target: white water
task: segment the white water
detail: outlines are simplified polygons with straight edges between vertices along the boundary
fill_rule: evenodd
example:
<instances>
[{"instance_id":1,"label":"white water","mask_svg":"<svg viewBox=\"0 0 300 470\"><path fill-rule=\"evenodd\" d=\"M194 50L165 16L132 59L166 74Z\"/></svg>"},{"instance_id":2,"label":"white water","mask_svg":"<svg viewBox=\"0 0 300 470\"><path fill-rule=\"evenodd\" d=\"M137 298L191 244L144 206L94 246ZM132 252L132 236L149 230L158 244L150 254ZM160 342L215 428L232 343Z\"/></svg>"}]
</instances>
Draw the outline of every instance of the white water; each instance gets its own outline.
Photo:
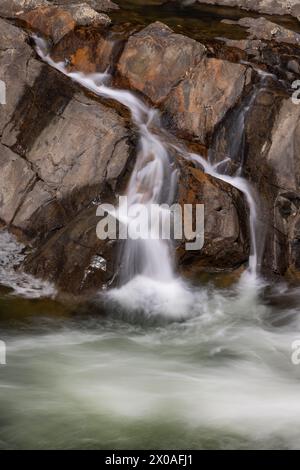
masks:
<instances>
[{"instance_id":1,"label":"white water","mask_svg":"<svg viewBox=\"0 0 300 470\"><path fill-rule=\"evenodd\" d=\"M140 204L148 209L148 220L151 221L150 215L151 205L171 202L174 197L176 185L176 177L175 170L172 166L168 151L165 145L151 129L153 125L159 126L159 119L156 111L148 107L132 93L122 90L118 90L108 87L104 84L109 78L108 74L95 74L87 76L81 73L69 73L63 62L57 63L52 60L46 49L45 40L35 37L38 53L44 61L94 93L99 96L114 99L128 108L131 113L133 122L138 128L140 137L139 148L135 167L131 176L127 192L128 202L128 207ZM129 281L137 275L141 275L164 282L171 282L174 278L172 262L169 251L170 247L166 240L159 239L153 231L153 227L149 223L149 232L140 240L128 240L123 248L123 255L121 260L123 281ZM134 218L129 223L135 223ZM167 186L168 191L164 191Z\"/></svg>"},{"instance_id":2,"label":"white water","mask_svg":"<svg viewBox=\"0 0 300 470\"><path fill-rule=\"evenodd\" d=\"M12 291L11 294L28 298L53 297L57 291L55 289L50 283L39 280L17 269L20 264L21 264L25 257L23 251L25 247L15 239L15 237L6 231L0 231L0 285L8 287Z\"/></svg>"},{"instance_id":3,"label":"white water","mask_svg":"<svg viewBox=\"0 0 300 470\"><path fill-rule=\"evenodd\" d=\"M292 343L299 338L299 291L287 293L284 288L276 290L273 295L275 306L281 300L280 311L262 300L263 286L250 285L246 276L244 282L234 288L223 290L205 288L196 289L190 294L189 305L190 311L183 322L148 324L144 316L124 316L124 321L110 313L107 319L89 317L87 311L82 318L59 322L59 318L36 321L31 325L1 332L8 346L7 356L8 365L0 370L1 413L0 448L104 448L108 449L225 448L300 448L300 366L291 364ZM294 295L294 306L285 306ZM180 308L185 309L184 298Z\"/></svg>"}]
</instances>

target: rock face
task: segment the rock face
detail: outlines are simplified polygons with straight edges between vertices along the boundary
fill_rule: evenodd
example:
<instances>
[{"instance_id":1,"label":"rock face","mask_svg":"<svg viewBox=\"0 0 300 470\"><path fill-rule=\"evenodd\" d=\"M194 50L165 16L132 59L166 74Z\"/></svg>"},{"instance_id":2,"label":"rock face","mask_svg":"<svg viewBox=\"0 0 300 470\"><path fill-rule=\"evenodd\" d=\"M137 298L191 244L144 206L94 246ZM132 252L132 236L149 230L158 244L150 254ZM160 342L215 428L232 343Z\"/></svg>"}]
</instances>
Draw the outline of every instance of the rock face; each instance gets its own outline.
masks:
<instances>
[{"instance_id":1,"label":"rock face","mask_svg":"<svg viewBox=\"0 0 300 470\"><path fill-rule=\"evenodd\" d=\"M243 93L245 88L251 82L251 69L239 64L235 64L222 60L205 58L198 66L194 68L180 84L172 90L165 104L166 113L171 124L179 133L188 138L192 137L204 144L207 142L207 138L212 134L215 128L222 120L227 112L238 103Z\"/></svg>"},{"instance_id":2,"label":"rock face","mask_svg":"<svg viewBox=\"0 0 300 470\"><path fill-rule=\"evenodd\" d=\"M107 27L110 23L110 18L105 14L101 14L92 9L88 4L81 4L79 5L72 5L64 7L48 6L34 9L19 15L19 19L25 22L26 26L31 28L35 31L51 39L54 44L58 43L64 36L74 30L75 26L91 26L89 25Z\"/></svg>"},{"instance_id":3,"label":"rock face","mask_svg":"<svg viewBox=\"0 0 300 470\"><path fill-rule=\"evenodd\" d=\"M154 104L158 104L165 100L173 87L182 79L189 70L200 62L205 52L205 48L200 43L181 35L176 34L169 28L161 23L155 22L130 38L119 61L118 67L118 71L122 78L122 84L141 92L149 98Z\"/></svg>"},{"instance_id":4,"label":"rock face","mask_svg":"<svg viewBox=\"0 0 300 470\"><path fill-rule=\"evenodd\" d=\"M182 243L177 249L177 256L181 272L187 275L196 274L202 271L214 271L229 270L237 268L247 261L249 256L249 232L247 224L247 211L242 194L230 185L206 174L203 171L185 163L181 165L178 202L182 205L191 203L194 208L196 204L204 204L205 240L203 248L199 251L185 251Z\"/></svg>"},{"instance_id":5,"label":"rock face","mask_svg":"<svg viewBox=\"0 0 300 470\"><path fill-rule=\"evenodd\" d=\"M270 147L265 157L266 164L272 171L274 175L274 179L269 179L267 184L272 185L276 185L273 191L273 219L271 223L275 230L270 230L273 238L273 252L268 258L273 260L272 269L279 274L285 273L290 277L295 277L299 280L300 258L300 155L300 107L295 105L290 99L283 100L272 130L271 141Z\"/></svg>"},{"instance_id":6,"label":"rock face","mask_svg":"<svg viewBox=\"0 0 300 470\"><path fill-rule=\"evenodd\" d=\"M225 45L216 59L212 45L208 50L200 43L177 34L161 23L155 23L126 39L115 48L113 28L85 27L97 24L94 2L87 2L90 6L58 1L20 14L28 27L36 29L56 42L50 55L56 60L67 59L70 69L91 72L102 72L111 66L115 86L125 86L142 94L162 111L165 125L176 134L167 141L180 146L178 137L187 138L192 149L206 146L210 159L222 164L221 170L234 175L238 167L255 189L261 202L259 223L269 242L265 248L261 243L263 266L266 271L300 280L300 161L300 108L293 104L281 82L257 70L258 65L281 75L281 68L288 64L294 69L291 77L297 76L298 43L289 44L276 41L266 25L259 25L266 47L260 47L251 65L238 63L241 57L251 60L251 55L230 54L226 60ZM136 153L136 135L124 110L85 91L64 75L38 60L26 33L4 20L0 20L1 45L0 56L0 79L8 85L5 109L0 115L0 222L34 249L23 264L28 272L54 281L61 290L77 294L114 284L119 273L117 243L98 240L96 233L97 218L95 202L116 202L116 196L125 189ZM179 172L178 201L182 204L205 204L205 245L199 252L184 251L184 239L177 248L177 259L181 272L189 276L204 271L234 271L247 261L249 254L248 210L243 195L229 184L205 174L191 164L176 157ZM274 61L280 47L282 62ZM249 42L260 41L253 32ZM252 30L254 22L243 23Z\"/></svg>"},{"instance_id":7,"label":"rock face","mask_svg":"<svg viewBox=\"0 0 300 470\"><path fill-rule=\"evenodd\" d=\"M240 108L234 111L221 126L215 136L211 156L218 161L224 160L224 155L229 155L232 160L227 167L227 171L234 172L240 167L244 176L251 183L257 194L258 214L257 228L259 253L263 271L267 274L275 274L299 281L299 258L300 254L299 245L299 175L300 164L299 160L300 130L300 109L277 84L270 79L269 88L266 81L260 84L252 91L252 95L241 104ZM225 165L222 171L226 171Z\"/></svg>"},{"instance_id":8,"label":"rock face","mask_svg":"<svg viewBox=\"0 0 300 470\"><path fill-rule=\"evenodd\" d=\"M87 244L91 243L91 249L83 248L80 257L86 255L85 262L79 268L75 262L74 272L79 279L87 281L93 270L98 273L95 255L99 252L96 237L96 206L92 206L94 200L102 197L109 198L126 182L131 166L131 157L134 139L124 120L116 111L85 95L67 78L34 58L35 54L26 41L26 35L1 19L0 24L3 40L0 56L1 79L10 84L7 95L6 113L1 112L0 177L0 218L3 224L39 248L38 252L44 252L44 244L53 263L43 270L44 265L39 256L32 256L26 263L26 269L47 278L56 278L55 269L61 271L61 256L58 242L52 241L52 236L63 234L66 271L76 256L68 250L68 239L79 246L83 237ZM70 281L71 277L64 270L59 279L61 289L75 291L79 285ZM110 277L111 271L107 267L102 279L104 284ZM84 238L90 232L93 243ZM56 250L51 258L49 246ZM105 244L107 251L111 249L110 244ZM101 256L105 252L102 244Z\"/></svg>"}]
</instances>

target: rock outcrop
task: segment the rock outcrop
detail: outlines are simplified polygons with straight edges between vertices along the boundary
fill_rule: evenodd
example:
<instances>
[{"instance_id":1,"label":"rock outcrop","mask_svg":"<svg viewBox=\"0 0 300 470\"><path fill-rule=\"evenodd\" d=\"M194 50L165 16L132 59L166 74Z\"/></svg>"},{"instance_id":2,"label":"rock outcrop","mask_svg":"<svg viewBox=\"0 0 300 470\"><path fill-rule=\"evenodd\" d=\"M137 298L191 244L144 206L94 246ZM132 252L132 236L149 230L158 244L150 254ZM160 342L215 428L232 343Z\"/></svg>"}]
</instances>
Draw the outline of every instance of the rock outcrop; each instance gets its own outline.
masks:
<instances>
[{"instance_id":1,"label":"rock outcrop","mask_svg":"<svg viewBox=\"0 0 300 470\"><path fill-rule=\"evenodd\" d=\"M239 191L223 181L209 176L202 171L185 162L181 162L178 201L181 205L192 204L195 212L196 204L204 204L204 247L199 251L186 251L184 245L187 239L177 247L177 257L181 272L188 276L196 275L203 271L212 271L233 270L247 262L249 255L249 232L247 220L247 210L243 196Z\"/></svg>"},{"instance_id":2,"label":"rock outcrop","mask_svg":"<svg viewBox=\"0 0 300 470\"><path fill-rule=\"evenodd\" d=\"M174 32L162 23L156 22L116 44L107 23L98 22L100 2L69 2L65 0L36 6L17 15L25 26L51 39L53 47L51 54L56 61L65 60L69 69L90 72L103 72L110 67L115 86L127 87L161 109L165 126L175 134L171 139L178 145L178 137L186 139L191 147L206 146L210 158L218 163L228 157L221 170L233 174L238 170L253 184L261 202L259 222L269 241L266 248L261 244L264 271L300 280L300 164L298 156L300 148L300 111L289 98L285 84L259 70L269 70L281 76L281 69L290 64L298 52L298 42L289 43L290 36L284 32L273 34L270 26L260 22L258 32L253 29L258 23L243 21L250 30L249 42L260 41L255 58L245 50L245 58L252 63L238 63L238 55L226 55L226 45L218 57L213 57L215 50ZM115 202L117 194L123 191L128 180L136 153L136 134L123 108L103 100L84 90L63 74L39 60L26 33L4 20L0 20L2 42L0 52L0 80L8 84L5 111L0 116L0 223L19 235L33 250L23 263L27 271L55 282L61 290L77 294L114 284L119 274L117 242L98 240L96 233L96 202ZM208 175L176 156L179 171L178 202L205 205L205 244L200 252L185 252L183 240L177 248L177 260L182 274L193 275L205 271L229 271L237 269L247 261L249 254L249 212L243 196L240 192L220 179ZM291 77L297 76L295 59L293 72L289 71ZM280 61L274 59L280 49Z\"/></svg>"},{"instance_id":3,"label":"rock outcrop","mask_svg":"<svg viewBox=\"0 0 300 470\"><path fill-rule=\"evenodd\" d=\"M63 233L79 246L83 232L76 241L73 227L79 219L82 230L93 232L94 246L87 252L90 257L81 267L82 279L88 277L86 269L92 264L98 248L96 237L96 208L92 202L102 197L111 198L127 180L130 170L134 137L125 120L113 109L103 105L97 100L85 96L70 79L36 59L34 51L26 42L26 35L17 28L0 19L0 27L3 40L0 55L1 80L8 83L6 113L1 112L0 177L0 218L3 225L21 236L22 240L31 243L43 253L45 243L58 250L59 244L51 241L53 236ZM54 260L52 270L43 270L38 257L33 256L26 263L26 269L49 279L54 273ZM67 281L72 278L65 276L63 270L59 285L62 289L76 291L78 284ZM75 255L69 251L67 242L64 248L64 259L72 263ZM107 282L110 272L107 268L102 283ZM57 256L58 268L61 272L61 256ZM76 268L76 274L80 277L80 269ZM87 214L86 225L82 222L86 217L82 214ZM93 229L88 225L94 220Z\"/></svg>"}]
</instances>

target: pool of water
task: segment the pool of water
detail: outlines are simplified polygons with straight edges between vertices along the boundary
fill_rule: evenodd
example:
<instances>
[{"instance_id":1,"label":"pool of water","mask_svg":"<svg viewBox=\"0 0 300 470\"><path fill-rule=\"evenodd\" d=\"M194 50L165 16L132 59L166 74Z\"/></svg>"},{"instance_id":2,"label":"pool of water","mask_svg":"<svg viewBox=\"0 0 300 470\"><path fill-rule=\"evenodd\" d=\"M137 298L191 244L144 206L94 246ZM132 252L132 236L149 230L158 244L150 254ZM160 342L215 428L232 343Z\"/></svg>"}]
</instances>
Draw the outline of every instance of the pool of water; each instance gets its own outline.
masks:
<instances>
[{"instance_id":1,"label":"pool of water","mask_svg":"<svg viewBox=\"0 0 300 470\"><path fill-rule=\"evenodd\" d=\"M262 15L235 8L195 4L189 5L183 5L182 1L175 1L169 2L145 0L115 0L120 7L119 11L109 13L115 24L119 24L129 23L135 26L146 26L152 22L159 20L166 24L178 33L181 33L200 41L211 39L218 37L226 37L230 39L242 39L246 37L245 29L235 25L234 26L221 23L221 19L236 20L245 17L258 17ZM269 20L282 25L295 31L300 32L300 25L296 18L285 16L266 16Z\"/></svg>"},{"instance_id":2,"label":"pool of water","mask_svg":"<svg viewBox=\"0 0 300 470\"><path fill-rule=\"evenodd\" d=\"M80 302L61 300L52 287L10 268L20 258L21 247L6 233L1 239L2 253L0 303L0 449L151 449L165 449L300 448L300 369L296 347L300 337L300 291L282 284L273 286L245 272L236 283L226 287L219 287L210 280L192 285L178 278L169 283L158 282L139 276L125 286ZM4 357L3 344L7 349Z\"/></svg>"}]
</instances>

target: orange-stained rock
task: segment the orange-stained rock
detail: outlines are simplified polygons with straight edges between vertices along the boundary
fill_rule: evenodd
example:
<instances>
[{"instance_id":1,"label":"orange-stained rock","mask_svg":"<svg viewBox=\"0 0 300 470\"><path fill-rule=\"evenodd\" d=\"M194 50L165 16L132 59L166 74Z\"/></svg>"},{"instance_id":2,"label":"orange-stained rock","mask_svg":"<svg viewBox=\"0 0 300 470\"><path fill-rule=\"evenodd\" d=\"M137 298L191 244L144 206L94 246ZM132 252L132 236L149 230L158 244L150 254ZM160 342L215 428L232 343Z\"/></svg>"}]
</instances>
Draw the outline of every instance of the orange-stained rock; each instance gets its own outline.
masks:
<instances>
[{"instance_id":1,"label":"orange-stained rock","mask_svg":"<svg viewBox=\"0 0 300 470\"><path fill-rule=\"evenodd\" d=\"M250 82L251 72L246 66L212 58L204 58L188 75L178 86L173 89L164 105L165 111L173 128L186 137L194 138L204 144L216 127L222 120L228 111L238 103L242 95L246 85Z\"/></svg>"},{"instance_id":2,"label":"orange-stained rock","mask_svg":"<svg viewBox=\"0 0 300 470\"><path fill-rule=\"evenodd\" d=\"M86 4L80 4L63 7L51 6L37 8L20 15L18 18L24 22L26 26L43 35L51 39L54 44L58 43L64 36L73 31L76 26L106 26L110 24L110 20L107 15L98 13Z\"/></svg>"},{"instance_id":3,"label":"orange-stained rock","mask_svg":"<svg viewBox=\"0 0 300 470\"><path fill-rule=\"evenodd\" d=\"M165 100L172 88L178 84L190 70L200 62L205 52L205 47L201 44L189 38L182 35L176 34L167 26L159 22L155 22L136 34L130 37L118 64L118 70L124 85L126 84L133 89L138 90L148 97L153 103L158 104Z\"/></svg>"},{"instance_id":4,"label":"orange-stained rock","mask_svg":"<svg viewBox=\"0 0 300 470\"><path fill-rule=\"evenodd\" d=\"M67 60L70 71L80 71L85 73L104 72L112 67L116 60L115 56L117 55L120 48L120 42L107 35L97 29L75 28L77 29L64 37L54 48L51 53L51 55L55 61L60 61Z\"/></svg>"}]
</instances>

